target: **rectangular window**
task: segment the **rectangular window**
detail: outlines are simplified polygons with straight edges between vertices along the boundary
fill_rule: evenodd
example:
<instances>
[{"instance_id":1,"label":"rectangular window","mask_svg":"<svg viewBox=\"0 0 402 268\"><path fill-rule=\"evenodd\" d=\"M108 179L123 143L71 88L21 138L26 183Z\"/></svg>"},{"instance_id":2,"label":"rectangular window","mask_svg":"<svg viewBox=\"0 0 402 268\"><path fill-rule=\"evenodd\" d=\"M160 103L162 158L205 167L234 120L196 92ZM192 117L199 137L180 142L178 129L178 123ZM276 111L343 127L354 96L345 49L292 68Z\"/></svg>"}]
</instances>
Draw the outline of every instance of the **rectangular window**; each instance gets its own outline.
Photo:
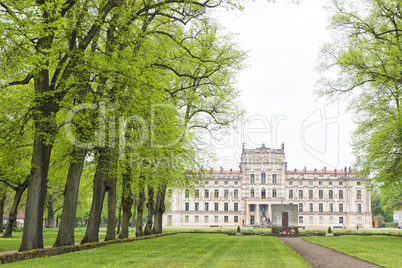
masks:
<instances>
[{"instance_id":1,"label":"rectangular window","mask_svg":"<svg viewBox=\"0 0 402 268\"><path fill-rule=\"evenodd\" d=\"M255 205L254 204L250 204L250 211L253 212L255 211Z\"/></svg>"},{"instance_id":2,"label":"rectangular window","mask_svg":"<svg viewBox=\"0 0 402 268\"><path fill-rule=\"evenodd\" d=\"M254 189L251 189L250 192L250 198L254 198L255 197L255 193Z\"/></svg>"},{"instance_id":3,"label":"rectangular window","mask_svg":"<svg viewBox=\"0 0 402 268\"><path fill-rule=\"evenodd\" d=\"M228 207L228 203L224 203L224 211L227 212L229 211Z\"/></svg>"},{"instance_id":4,"label":"rectangular window","mask_svg":"<svg viewBox=\"0 0 402 268\"><path fill-rule=\"evenodd\" d=\"M333 185L333 182L329 182L329 185Z\"/></svg>"},{"instance_id":5,"label":"rectangular window","mask_svg":"<svg viewBox=\"0 0 402 268\"><path fill-rule=\"evenodd\" d=\"M277 174L272 174L272 184L277 184Z\"/></svg>"},{"instance_id":6,"label":"rectangular window","mask_svg":"<svg viewBox=\"0 0 402 268\"><path fill-rule=\"evenodd\" d=\"M299 190L299 198L303 198L303 190Z\"/></svg>"},{"instance_id":7,"label":"rectangular window","mask_svg":"<svg viewBox=\"0 0 402 268\"><path fill-rule=\"evenodd\" d=\"M205 185L208 185L209 183L209 181L205 181Z\"/></svg>"},{"instance_id":8,"label":"rectangular window","mask_svg":"<svg viewBox=\"0 0 402 268\"><path fill-rule=\"evenodd\" d=\"M293 185L293 181L289 181L289 185Z\"/></svg>"},{"instance_id":9,"label":"rectangular window","mask_svg":"<svg viewBox=\"0 0 402 268\"><path fill-rule=\"evenodd\" d=\"M217 211L215 212L219 211L219 203L215 203L214 206L214 211Z\"/></svg>"},{"instance_id":10,"label":"rectangular window","mask_svg":"<svg viewBox=\"0 0 402 268\"><path fill-rule=\"evenodd\" d=\"M303 223L303 216L299 216L299 223Z\"/></svg>"},{"instance_id":11,"label":"rectangular window","mask_svg":"<svg viewBox=\"0 0 402 268\"><path fill-rule=\"evenodd\" d=\"M322 224L323 224L323 216L319 216L319 223Z\"/></svg>"},{"instance_id":12,"label":"rectangular window","mask_svg":"<svg viewBox=\"0 0 402 268\"><path fill-rule=\"evenodd\" d=\"M228 223L228 216L224 216L224 222L227 223Z\"/></svg>"},{"instance_id":13,"label":"rectangular window","mask_svg":"<svg viewBox=\"0 0 402 268\"><path fill-rule=\"evenodd\" d=\"M309 203L309 212L313 212L313 203Z\"/></svg>"},{"instance_id":14,"label":"rectangular window","mask_svg":"<svg viewBox=\"0 0 402 268\"><path fill-rule=\"evenodd\" d=\"M198 223L199 221L199 216L197 214L195 217L195 223Z\"/></svg>"},{"instance_id":15,"label":"rectangular window","mask_svg":"<svg viewBox=\"0 0 402 268\"><path fill-rule=\"evenodd\" d=\"M235 181L234 184L237 185L238 185L238 181Z\"/></svg>"},{"instance_id":16,"label":"rectangular window","mask_svg":"<svg viewBox=\"0 0 402 268\"><path fill-rule=\"evenodd\" d=\"M329 212L334 212L334 208L333 203L329 203Z\"/></svg>"},{"instance_id":17,"label":"rectangular window","mask_svg":"<svg viewBox=\"0 0 402 268\"><path fill-rule=\"evenodd\" d=\"M299 185L303 185L303 182L301 181L299 181Z\"/></svg>"},{"instance_id":18,"label":"rectangular window","mask_svg":"<svg viewBox=\"0 0 402 268\"><path fill-rule=\"evenodd\" d=\"M250 184L255 184L255 179L254 174L250 174Z\"/></svg>"},{"instance_id":19,"label":"rectangular window","mask_svg":"<svg viewBox=\"0 0 402 268\"><path fill-rule=\"evenodd\" d=\"M309 185L313 185L313 182L311 181L309 181Z\"/></svg>"},{"instance_id":20,"label":"rectangular window","mask_svg":"<svg viewBox=\"0 0 402 268\"><path fill-rule=\"evenodd\" d=\"M343 203L340 203L339 206L339 212L343 212Z\"/></svg>"},{"instance_id":21,"label":"rectangular window","mask_svg":"<svg viewBox=\"0 0 402 268\"><path fill-rule=\"evenodd\" d=\"M209 210L209 203L205 203L205 211L208 212Z\"/></svg>"},{"instance_id":22,"label":"rectangular window","mask_svg":"<svg viewBox=\"0 0 402 268\"><path fill-rule=\"evenodd\" d=\"M238 216L234 216L234 222L237 223L238 221Z\"/></svg>"},{"instance_id":23,"label":"rectangular window","mask_svg":"<svg viewBox=\"0 0 402 268\"><path fill-rule=\"evenodd\" d=\"M234 211L237 212L238 210L238 203L234 203Z\"/></svg>"},{"instance_id":24,"label":"rectangular window","mask_svg":"<svg viewBox=\"0 0 402 268\"><path fill-rule=\"evenodd\" d=\"M251 215L250 218L250 222L251 224L255 224L255 219L254 215Z\"/></svg>"},{"instance_id":25,"label":"rectangular window","mask_svg":"<svg viewBox=\"0 0 402 268\"><path fill-rule=\"evenodd\" d=\"M313 190L309 190L309 199L313 199Z\"/></svg>"},{"instance_id":26,"label":"rectangular window","mask_svg":"<svg viewBox=\"0 0 402 268\"><path fill-rule=\"evenodd\" d=\"M195 192L195 198L199 198L199 189L196 189Z\"/></svg>"},{"instance_id":27,"label":"rectangular window","mask_svg":"<svg viewBox=\"0 0 402 268\"><path fill-rule=\"evenodd\" d=\"M204 194L205 198L209 198L209 190L207 189L205 189Z\"/></svg>"},{"instance_id":28,"label":"rectangular window","mask_svg":"<svg viewBox=\"0 0 402 268\"><path fill-rule=\"evenodd\" d=\"M277 196L277 191L278 190L274 189L272 191L272 198L276 198Z\"/></svg>"},{"instance_id":29,"label":"rectangular window","mask_svg":"<svg viewBox=\"0 0 402 268\"><path fill-rule=\"evenodd\" d=\"M329 223L331 224L335 223L333 221L333 216L330 216L329 219Z\"/></svg>"},{"instance_id":30,"label":"rectangular window","mask_svg":"<svg viewBox=\"0 0 402 268\"><path fill-rule=\"evenodd\" d=\"M329 190L329 199L333 199L333 190Z\"/></svg>"},{"instance_id":31,"label":"rectangular window","mask_svg":"<svg viewBox=\"0 0 402 268\"><path fill-rule=\"evenodd\" d=\"M204 223L208 223L209 221L209 216L205 215L207 216L204 216Z\"/></svg>"},{"instance_id":32,"label":"rectangular window","mask_svg":"<svg viewBox=\"0 0 402 268\"><path fill-rule=\"evenodd\" d=\"M229 191L230 190L226 189L224 191L224 198L228 198L229 196Z\"/></svg>"},{"instance_id":33,"label":"rectangular window","mask_svg":"<svg viewBox=\"0 0 402 268\"><path fill-rule=\"evenodd\" d=\"M339 182L339 185L342 186L343 184L343 182Z\"/></svg>"},{"instance_id":34,"label":"rectangular window","mask_svg":"<svg viewBox=\"0 0 402 268\"><path fill-rule=\"evenodd\" d=\"M313 216L309 216L309 223L312 224L313 224Z\"/></svg>"},{"instance_id":35,"label":"rectangular window","mask_svg":"<svg viewBox=\"0 0 402 268\"><path fill-rule=\"evenodd\" d=\"M339 199L343 199L343 190L339 190Z\"/></svg>"},{"instance_id":36,"label":"rectangular window","mask_svg":"<svg viewBox=\"0 0 402 268\"><path fill-rule=\"evenodd\" d=\"M218 216L214 216L214 223L218 223L219 219Z\"/></svg>"},{"instance_id":37,"label":"rectangular window","mask_svg":"<svg viewBox=\"0 0 402 268\"><path fill-rule=\"evenodd\" d=\"M323 182L321 181L320 180L319 185L323 185Z\"/></svg>"},{"instance_id":38,"label":"rectangular window","mask_svg":"<svg viewBox=\"0 0 402 268\"><path fill-rule=\"evenodd\" d=\"M220 190L216 189L214 191L214 196L215 198L219 198L219 191Z\"/></svg>"},{"instance_id":39,"label":"rectangular window","mask_svg":"<svg viewBox=\"0 0 402 268\"><path fill-rule=\"evenodd\" d=\"M214 184L217 185L219 184L219 181L215 180Z\"/></svg>"},{"instance_id":40,"label":"rectangular window","mask_svg":"<svg viewBox=\"0 0 402 268\"><path fill-rule=\"evenodd\" d=\"M187 214L185 217L185 222L188 223L189 221L189 216Z\"/></svg>"},{"instance_id":41,"label":"rectangular window","mask_svg":"<svg viewBox=\"0 0 402 268\"><path fill-rule=\"evenodd\" d=\"M235 189L234 192L234 198L238 198L238 189Z\"/></svg>"},{"instance_id":42,"label":"rectangular window","mask_svg":"<svg viewBox=\"0 0 402 268\"><path fill-rule=\"evenodd\" d=\"M293 190L289 190L289 198L293 198Z\"/></svg>"},{"instance_id":43,"label":"rectangular window","mask_svg":"<svg viewBox=\"0 0 402 268\"><path fill-rule=\"evenodd\" d=\"M185 198L189 198L189 193L190 193L189 189L186 189L185 192Z\"/></svg>"},{"instance_id":44,"label":"rectangular window","mask_svg":"<svg viewBox=\"0 0 402 268\"><path fill-rule=\"evenodd\" d=\"M361 185L361 182L357 182L357 185Z\"/></svg>"},{"instance_id":45,"label":"rectangular window","mask_svg":"<svg viewBox=\"0 0 402 268\"><path fill-rule=\"evenodd\" d=\"M343 222L343 217L339 217L339 223L342 224L343 224L344 220Z\"/></svg>"},{"instance_id":46,"label":"rectangular window","mask_svg":"<svg viewBox=\"0 0 402 268\"><path fill-rule=\"evenodd\" d=\"M228 185L230 183L227 181L225 181L225 185Z\"/></svg>"},{"instance_id":47,"label":"rectangular window","mask_svg":"<svg viewBox=\"0 0 402 268\"><path fill-rule=\"evenodd\" d=\"M319 199L323 199L323 190L319 190Z\"/></svg>"},{"instance_id":48,"label":"rectangular window","mask_svg":"<svg viewBox=\"0 0 402 268\"><path fill-rule=\"evenodd\" d=\"M303 212L303 203L299 203L299 208L298 206L299 212Z\"/></svg>"},{"instance_id":49,"label":"rectangular window","mask_svg":"<svg viewBox=\"0 0 402 268\"><path fill-rule=\"evenodd\" d=\"M357 193L356 197L357 199L361 199L362 197L361 190L357 190Z\"/></svg>"},{"instance_id":50,"label":"rectangular window","mask_svg":"<svg viewBox=\"0 0 402 268\"><path fill-rule=\"evenodd\" d=\"M186 202L185 205L185 211L189 211L189 202Z\"/></svg>"},{"instance_id":51,"label":"rectangular window","mask_svg":"<svg viewBox=\"0 0 402 268\"><path fill-rule=\"evenodd\" d=\"M199 204L197 201L195 204L195 211L199 211Z\"/></svg>"},{"instance_id":52,"label":"rectangular window","mask_svg":"<svg viewBox=\"0 0 402 268\"><path fill-rule=\"evenodd\" d=\"M323 212L323 203L319 203L319 212Z\"/></svg>"},{"instance_id":53,"label":"rectangular window","mask_svg":"<svg viewBox=\"0 0 402 268\"><path fill-rule=\"evenodd\" d=\"M362 224L362 217L357 217L357 224L360 225Z\"/></svg>"},{"instance_id":54,"label":"rectangular window","mask_svg":"<svg viewBox=\"0 0 402 268\"><path fill-rule=\"evenodd\" d=\"M358 213L362 213L362 204L357 204L357 211Z\"/></svg>"},{"instance_id":55,"label":"rectangular window","mask_svg":"<svg viewBox=\"0 0 402 268\"><path fill-rule=\"evenodd\" d=\"M266 173L261 173L261 184L266 184Z\"/></svg>"}]
</instances>

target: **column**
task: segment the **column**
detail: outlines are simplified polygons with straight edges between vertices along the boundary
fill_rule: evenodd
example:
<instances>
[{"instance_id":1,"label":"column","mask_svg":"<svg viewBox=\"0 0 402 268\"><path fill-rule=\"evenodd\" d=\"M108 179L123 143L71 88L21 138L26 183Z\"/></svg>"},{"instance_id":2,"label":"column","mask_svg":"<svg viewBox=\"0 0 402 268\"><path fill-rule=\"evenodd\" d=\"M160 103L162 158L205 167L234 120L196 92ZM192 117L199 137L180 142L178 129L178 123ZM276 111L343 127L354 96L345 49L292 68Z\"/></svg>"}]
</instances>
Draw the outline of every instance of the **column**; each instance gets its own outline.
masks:
<instances>
[{"instance_id":1,"label":"column","mask_svg":"<svg viewBox=\"0 0 402 268\"><path fill-rule=\"evenodd\" d=\"M255 223L261 224L260 211L260 205L258 204L256 204L255 207L256 210Z\"/></svg>"},{"instance_id":2,"label":"column","mask_svg":"<svg viewBox=\"0 0 402 268\"><path fill-rule=\"evenodd\" d=\"M245 216L246 215L244 220L244 224L247 225L248 225L250 216L249 213L249 205L246 201L245 204L245 208L246 212Z\"/></svg>"},{"instance_id":3,"label":"column","mask_svg":"<svg viewBox=\"0 0 402 268\"><path fill-rule=\"evenodd\" d=\"M271 204L268 204L268 211L269 211L267 215L268 215L268 217L271 221L272 223L272 209Z\"/></svg>"}]
</instances>

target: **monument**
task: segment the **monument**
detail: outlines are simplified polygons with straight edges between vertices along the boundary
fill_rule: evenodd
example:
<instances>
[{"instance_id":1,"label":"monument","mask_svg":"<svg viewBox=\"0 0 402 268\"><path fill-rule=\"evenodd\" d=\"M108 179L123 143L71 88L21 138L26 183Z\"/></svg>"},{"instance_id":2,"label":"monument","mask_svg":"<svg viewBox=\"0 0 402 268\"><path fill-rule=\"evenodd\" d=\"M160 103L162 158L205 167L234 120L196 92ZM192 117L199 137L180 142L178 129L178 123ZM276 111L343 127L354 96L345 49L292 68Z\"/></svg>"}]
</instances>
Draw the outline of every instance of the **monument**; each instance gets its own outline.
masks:
<instances>
[{"instance_id":1,"label":"monument","mask_svg":"<svg viewBox=\"0 0 402 268\"><path fill-rule=\"evenodd\" d=\"M291 232L292 229L296 233L298 233L298 207L297 205L281 204L273 204L272 207L272 233L287 232Z\"/></svg>"}]
</instances>

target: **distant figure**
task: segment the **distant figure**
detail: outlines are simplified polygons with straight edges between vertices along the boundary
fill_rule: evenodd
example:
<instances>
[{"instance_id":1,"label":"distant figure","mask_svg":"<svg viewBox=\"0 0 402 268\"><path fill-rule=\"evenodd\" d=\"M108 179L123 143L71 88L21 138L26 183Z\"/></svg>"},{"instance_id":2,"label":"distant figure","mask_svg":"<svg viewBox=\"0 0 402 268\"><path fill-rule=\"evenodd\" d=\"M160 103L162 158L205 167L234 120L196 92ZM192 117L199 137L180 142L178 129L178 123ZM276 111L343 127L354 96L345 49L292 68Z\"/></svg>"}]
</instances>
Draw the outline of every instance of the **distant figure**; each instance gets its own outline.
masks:
<instances>
[{"instance_id":1,"label":"distant figure","mask_svg":"<svg viewBox=\"0 0 402 268\"><path fill-rule=\"evenodd\" d=\"M262 211L262 216L266 217L264 216L267 216L265 214L265 210L263 206Z\"/></svg>"},{"instance_id":2,"label":"distant figure","mask_svg":"<svg viewBox=\"0 0 402 268\"><path fill-rule=\"evenodd\" d=\"M357 223L356 227L358 231L359 229L359 227Z\"/></svg>"}]
</instances>

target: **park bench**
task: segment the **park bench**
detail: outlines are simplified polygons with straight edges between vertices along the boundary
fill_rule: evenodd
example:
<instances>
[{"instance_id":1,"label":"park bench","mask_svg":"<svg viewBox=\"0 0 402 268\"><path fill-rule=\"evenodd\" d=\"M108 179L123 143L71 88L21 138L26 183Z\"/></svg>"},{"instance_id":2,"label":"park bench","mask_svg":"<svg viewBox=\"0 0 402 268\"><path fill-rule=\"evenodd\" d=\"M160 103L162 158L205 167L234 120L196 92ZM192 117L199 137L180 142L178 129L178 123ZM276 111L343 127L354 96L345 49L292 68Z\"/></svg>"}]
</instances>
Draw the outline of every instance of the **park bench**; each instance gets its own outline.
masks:
<instances>
[{"instance_id":1,"label":"park bench","mask_svg":"<svg viewBox=\"0 0 402 268\"><path fill-rule=\"evenodd\" d=\"M343 229L343 226L333 226L333 229Z\"/></svg>"},{"instance_id":2,"label":"park bench","mask_svg":"<svg viewBox=\"0 0 402 268\"><path fill-rule=\"evenodd\" d=\"M219 228L219 225L210 225L210 228Z\"/></svg>"}]
</instances>

